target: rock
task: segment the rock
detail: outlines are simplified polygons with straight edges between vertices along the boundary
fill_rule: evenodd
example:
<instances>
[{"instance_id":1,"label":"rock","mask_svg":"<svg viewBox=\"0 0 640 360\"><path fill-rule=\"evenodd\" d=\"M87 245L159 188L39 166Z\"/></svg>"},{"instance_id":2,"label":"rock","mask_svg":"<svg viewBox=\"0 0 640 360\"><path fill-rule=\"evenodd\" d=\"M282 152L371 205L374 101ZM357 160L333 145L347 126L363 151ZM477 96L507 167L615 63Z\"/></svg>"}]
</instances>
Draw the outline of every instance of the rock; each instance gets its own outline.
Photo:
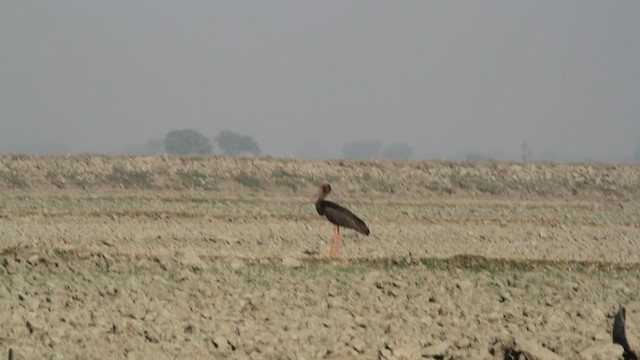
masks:
<instances>
[{"instance_id":1,"label":"rock","mask_svg":"<svg viewBox=\"0 0 640 360\"><path fill-rule=\"evenodd\" d=\"M473 287L473 285L470 281L466 280L462 280L464 281L459 281L456 283L456 287L461 290L465 290L469 289Z\"/></svg>"},{"instance_id":2,"label":"rock","mask_svg":"<svg viewBox=\"0 0 640 360\"><path fill-rule=\"evenodd\" d=\"M419 346L416 344L404 344L402 345L398 345L391 348L391 350L396 359L403 359L407 360L414 359L419 359L421 356L421 352Z\"/></svg>"},{"instance_id":3,"label":"rock","mask_svg":"<svg viewBox=\"0 0 640 360\"><path fill-rule=\"evenodd\" d=\"M191 269L192 270L200 270L204 269L206 265L192 249L186 249L179 257L182 265Z\"/></svg>"},{"instance_id":4,"label":"rock","mask_svg":"<svg viewBox=\"0 0 640 360\"><path fill-rule=\"evenodd\" d=\"M193 276L193 274L191 271L184 269L182 270L181 270L176 274L175 279L178 282L191 280Z\"/></svg>"},{"instance_id":5,"label":"rock","mask_svg":"<svg viewBox=\"0 0 640 360\"><path fill-rule=\"evenodd\" d=\"M32 312L27 314L25 318L26 320L26 325L29 331L29 333L32 333L38 331L44 330L46 326L46 323L34 312Z\"/></svg>"},{"instance_id":6,"label":"rock","mask_svg":"<svg viewBox=\"0 0 640 360\"><path fill-rule=\"evenodd\" d=\"M393 354L390 349L386 348L387 347L383 347L378 350L378 357L379 359L383 359L390 360L395 358Z\"/></svg>"},{"instance_id":7,"label":"rock","mask_svg":"<svg viewBox=\"0 0 640 360\"><path fill-rule=\"evenodd\" d=\"M443 358L446 354L451 345L449 342L441 342L436 344L423 348L421 353L422 357L431 358Z\"/></svg>"},{"instance_id":8,"label":"rock","mask_svg":"<svg viewBox=\"0 0 640 360\"><path fill-rule=\"evenodd\" d=\"M282 263L284 267L293 268L298 268L302 267L302 265L300 261L294 258L284 258L282 262Z\"/></svg>"},{"instance_id":9,"label":"rock","mask_svg":"<svg viewBox=\"0 0 640 360\"><path fill-rule=\"evenodd\" d=\"M539 237L542 239L544 239L548 238L548 234L543 230L542 229L539 233Z\"/></svg>"},{"instance_id":10,"label":"rock","mask_svg":"<svg viewBox=\"0 0 640 360\"><path fill-rule=\"evenodd\" d=\"M504 354L504 358L514 359L537 360L562 360L563 358L533 341L522 337L514 337L510 336L505 339L499 340L492 351L492 353L501 355Z\"/></svg>"},{"instance_id":11,"label":"rock","mask_svg":"<svg viewBox=\"0 0 640 360\"><path fill-rule=\"evenodd\" d=\"M105 253L101 253L102 258L103 258L106 265L108 267L112 266L115 262L113 258L109 255Z\"/></svg>"},{"instance_id":12,"label":"rock","mask_svg":"<svg viewBox=\"0 0 640 360\"><path fill-rule=\"evenodd\" d=\"M368 324L368 322L364 317L360 316L355 316L354 321L355 325L359 327L366 328Z\"/></svg>"},{"instance_id":13,"label":"rock","mask_svg":"<svg viewBox=\"0 0 640 360\"><path fill-rule=\"evenodd\" d=\"M76 251L77 257L80 259L87 259L93 255L91 251L83 248Z\"/></svg>"},{"instance_id":14,"label":"rock","mask_svg":"<svg viewBox=\"0 0 640 360\"><path fill-rule=\"evenodd\" d=\"M0 285L0 299L9 299L11 296L10 292L8 290L4 285Z\"/></svg>"},{"instance_id":15,"label":"rock","mask_svg":"<svg viewBox=\"0 0 640 360\"><path fill-rule=\"evenodd\" d=\"M355 351L361 354L365 352L366 347L366 343L361 339L360 338L356 338L351 341L351 345Z\"/></svg>"},{"instance_id":16,"label":"rock","mask_svg":"<svg viewBox=\"0 0 640 360\"><path fill-rule=\"evenodd\" d=\"M454 342L454 346L458 349L467 349L471 346L471 342L470 339L462 338L464 339L459 339Z\"/></svg>"},{"instance_id":17,"label":"rock","mask_svg":"<svg viewBox=\"0 0 640 360\"><path fill-rule=\"evenodd\" d=\"M145 341L156 344L160 342L159 336L158 335L156 331L152 329L144 329L143 334Z\"/></svg>"},{"instance_id":18,"label":"rock","mask_svg":"<svg viewBox=\"0 0 640 360\"><path fill-rule=\"evenodd\" d=\"M7 353L8 359L35 359L42 358L42 355L35 349L31 347L25 346L21 346L11 350L10 354Z\"/></svg>"},{"instance_id":19,"label":"rock","mask_svg":"<svg viewBox=\"0 0 640 360\"><path fill-rule=\"evenodd\" d=\"M611 337L603 328L603 330L596 332L592 337L593 340L599 342L606 342L610 340L612 338Z\"/></svg>"},{"instance_id":20,"label":"rock","mask_svg":"<svg viewBox=\"0 0 640 360\"><path fill-rule=\"evenodd\" d=\"M35 255L30 256L27 261L27 263L28 263L33 266L33 265L37 265L37 264L40 259L39 255L35 254Z\"/></svg>"},{"instance_id":21,"label":"rock","mask_svg":"<svg viewBox=\"0 0 640 360\"><path fill-rule=\"evenodd\" d=\"M226 337L218 335L214 335L214 336L211 340L211 341L215 348L220 350L223 351L228 351L232 350L231 345L231 343Z\"/></svg>"},{"instance_id":22,"label":"rock","mask_svg":"<svg viewBox=\"0 0 640 360\"><path fill-rule=\"evenodd\" d=\"M602 343L597 345L591 346L579 353L580 359L585 360L623 360L624 349L621 345L617 344Z\"/></svg>"},{"instance_id":23,"label":"rock","mask_svg":"<svg viewBox=\"0 0 640 360\"><path fill-rule=\"evenodd\" d=\"M244 267L244 263L242 260L238 259L234 259L231 263L230 266L232 270L236 271Z\"/></svg>"}]
</instances>

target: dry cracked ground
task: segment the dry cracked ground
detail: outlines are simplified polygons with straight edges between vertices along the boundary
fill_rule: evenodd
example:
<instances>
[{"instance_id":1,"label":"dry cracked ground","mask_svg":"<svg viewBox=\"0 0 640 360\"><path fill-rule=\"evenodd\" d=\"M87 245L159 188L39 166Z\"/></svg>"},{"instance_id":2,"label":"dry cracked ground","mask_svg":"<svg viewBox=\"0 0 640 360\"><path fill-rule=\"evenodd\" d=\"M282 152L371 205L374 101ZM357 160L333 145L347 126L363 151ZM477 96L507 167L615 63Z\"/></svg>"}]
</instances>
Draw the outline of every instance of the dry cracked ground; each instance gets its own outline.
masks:
<instances>
[{"instance_id":1,"label":"dry cracked ground","mask_svg":"<svg viewBox=\"0 0 640 360\"><path fill-rule=\"evenodd\" d=\"M613 317L622 304L631 312L640 312L640 166L615 165L351 161L305 161L290 159L68 156L0 156L0 360L11 350L14 359L172 359L177 358L282 359L351 358L374 359L621 359L622 349L610 343ZM339 257L327 259L332 227L318 215L309 199L318 184L332 182L331 199L349 207L369 224L372 234L368 238L345 230Z\"/></svg>"}]
</instances>

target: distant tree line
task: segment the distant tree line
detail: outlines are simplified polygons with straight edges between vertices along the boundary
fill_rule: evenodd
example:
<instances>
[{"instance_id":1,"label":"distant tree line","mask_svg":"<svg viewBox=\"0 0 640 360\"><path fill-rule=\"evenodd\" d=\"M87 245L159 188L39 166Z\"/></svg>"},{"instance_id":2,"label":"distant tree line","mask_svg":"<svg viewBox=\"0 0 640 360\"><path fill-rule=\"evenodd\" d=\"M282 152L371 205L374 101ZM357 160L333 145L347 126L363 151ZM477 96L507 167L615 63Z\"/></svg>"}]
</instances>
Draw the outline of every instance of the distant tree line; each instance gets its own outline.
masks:
<instances>
[{"instance_id":1,"label":"distant tree line","mask_svg":"<svg viewBox=\"0 0 640 360\"><path fill-rule=\"evenodd\" d=\"M196 131L191 129L186 129L182 130L174 130L169 132L164 139L164 143L166 151L171 154L187 155L188 154L211 154L213 149L212 145L210 143L208 138Z\"/></svg>"},{"instance_id":2,"label":"distant tree line","mask_svg":"<svg viewBox=\"0 0 640 360\"><path fill-rule=\"evenodd\" d=\"M109 153L143 154L148 155L165 153L185 155L192 154L212 154L215 148L220 153L228 155L250 155L257 156L262 154L259 144L250 136L237 133L226 129L219 132L214 138L210 139L194 129L171 130L163 139L152 139L142 144L130 146ZM414 147L404 143L392 143L385 146L380 140L356 140L344 144L341 148L342 157L349 159L369 159L380 158L396 160L409 159L414 155ZM577 156L564 156L548 151L539 152L536 157L527 140L521 142L519 157L516 152L512 153L487 153L470 150L463 154L443 157L448 159L474 161L479 161L491 159L499 159L512 161L519 160L526 162L534 160L541 161L589 161L593 159ZM65 144L43 142L31 144L0 143L0 152L12 153L35 154L89 152L94 151L89 148L80 149L71 147ZM320 144L312 141L305 144L294 153L303 158L328 158L336 155ZM634 151L624 156L611 157L601 161L615 161L640 163L640 137L637 137Z\"/></svg>"},{"instance_id":3,"label":"distant tree line","mask_svg":"<svg viewBox=\"0 0 640 360\"><path fill-rule=\"evenodd\" d=\"M256 156L262 154L259 144L250 136L237 133L227 129L223 130L210 141L207 137L195 130L188 129L170 131L166 136L163 142L166 152L170 154L186 155L189 154L200 154L204 155L213 153L214 144L222 153L228 155L251 155ZM344 157L350 159L381 158L398 160L411 158L414 152L413 146L402 143L394 143L384 146L382 142L375 140L358 140L347 143L342 146L342 153Z\"/></svg>"},{"instance_id":4,"label":"distant tree line","mask_svg":"<svg viewBox=\"0 0 640 360\"><path fill-rule=\"evenodd\" d=\"M191 154L199 154L204 155L213 153L213 145L207 137L195 130L188 129L170 131L166 136L163 142L166 152L170 154L186 155ZM212 140L224 154L231 155L237 155L248 154L256 156L261 154L261 150L257 142L250 136L242 135L229 130L223 130Z\"/></svg>"}]
</instances>

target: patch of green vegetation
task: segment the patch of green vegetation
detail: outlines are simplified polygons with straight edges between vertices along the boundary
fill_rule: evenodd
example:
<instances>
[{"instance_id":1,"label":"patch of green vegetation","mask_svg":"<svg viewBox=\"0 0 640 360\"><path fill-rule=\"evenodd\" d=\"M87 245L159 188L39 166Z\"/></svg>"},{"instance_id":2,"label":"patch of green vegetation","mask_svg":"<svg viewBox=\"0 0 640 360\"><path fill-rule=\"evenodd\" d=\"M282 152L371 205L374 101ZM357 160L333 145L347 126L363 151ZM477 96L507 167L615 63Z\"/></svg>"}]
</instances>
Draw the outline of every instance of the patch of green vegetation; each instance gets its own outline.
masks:
<instances>
[{"instance_id":1,"label":"patch of green vegetation","mask_svg":"<svg viewBox=\"0 0 640 360\"><path fill-rule=\"evenodd\" d=\"M505 192L505 188L500 183L492 181L489 179L479 175L470 175L452 174L450 177L450 181L453 185L463 189L471 190L475 189L483 193L488 193L492 195L497 195L501 194Z\"/></svg>"},{"instance_id":2,"label":"patch of green vegetation","mask_svg":"<svg viewBox=\"0 0 640 360\"><path fill-rule=\"evenodd\" d=\"M217 189L217 184L205 174L199 171L195 170L184 171L179 169L176 174L180 179L182 183L185 187L196 188L201 188L205 190L213 190Z\"/></svg>"},{"instance_id":3,"label":"patch of green vegetation","mask_svg":"<svg viewBox=\"0 0 640 360\"><path fill-rule=\"evenodd\" d=\"M81 188L85 188L89 185L89 181L86 179L82 177L76 172L69 172L71 173L67 173L63 174L65 181L75 187Z\"/></svg>"},{"instance_id":4,"label":"patch of green vegetation","mask_svg":"<svg viewBox=\"0 0 640 360\"><path fill-rule=\"evenodd\" d=\"M378 178L374 178L369 172L365 172L360 174L356 180L358 180L361 182L363 191L371 190L378 191L386 193L395 193L395 186L391 183L383 179Z\"/></svg>"},{"instance_id":5,"label":"patch of green vegetation","mask_svg":"<svg viewBox=\"0 0 640 360\"><path fill-rule=\"evenodd\" d=\"M63 188L65 187L65 183L61 178L61 177L57 175L54 171L49 170L44 177L48 180L54 185L59 188Z\"/></svg>"},{"instance_id":6,"label":"patch of green vegetation","mask_svg":"<svg viewBox=\"0 0 640 360\"><path fill-rule=\"evenodd\" d=\"M247 173L243 171L238 175L235 178L236 181L242 185L249 188L254 189L263 189L264 187L263 181L259 178L249 173Z\"/></svg>"},{"instance_id":7,"label":"patch of green vegetation","mask_svg":"<svg viewBox=\"0 0 640 360\"><path fill-rule=\"evenodd\" d=\"M57 256L61 257L72 256L74 253L74 249L70 248L57 247L53 249L53 253Z\"/></svg>"},{"instance_id":8,"label":"patch of green vegetation","mask_svg":"<svg viewBox=\"0 0 640 360\"><path fill-rule=\"evenodd\" d=\"M285 186L290 188L295 191L298 190L299 186L304 183L304 179L302 176L288 172L282 168L278 168L272 171L272 176L275 180L275 183L280 186Z\"/></svg>"},{"instance_id":9,"label":"patch of green vegetation","mask_svg":"<svg viewBox=\"0 0 640 360\"><path fill-rule=\"evenodd\" d=\"M629 193L633 194L637 192L636 187L624 187L626 186L619 187L613 182L603 178L600 182L593 178L586 177L581 179L572 182L572 181L566 179L562 181L561 185L568 189L573 195L577 195L581 193L595 192L599 192L606 196L623 197L625 193Z\"/></svg>"},{"instance_id":10,"label":"patch of green vegetation","mask_svg":"<svg viewBox=\"0 0 640 360\"><path fill-rule=\"evenodd\" d=\"M335 269L337 273L346 274L358 274L367 272L368 270L362 266L358 266L350 264L344 264L346 265L341 265L335 268Z\"/></svg>"},{"instance_id":11,"label":"patch of green vegetation","mask_svg":"<svg viewBox=\"0 0 640 360\"><path fill-rule=\"evenodd\" d=\"M11 161L20 161L27 160L29 159L29 155L23 154L12 154L10 157Z\"/></svg>"},{"instance_id":12,"label":"patch of green vegetation","mask_svg":"<svg viewBox=\"0 0 640 360\"><path fill-rule=\"evenodd\" d=\"M5 256L12 255L16 253L17 253L20 248L20 246L18 245L14 245L5 248L0 251L0 256Z\"/></svg>"},{"instance_id":13,"label":"patch of green vegetation","mask_svg":"<svg viewBox=\"0 0 640 360\"><path fill-rule=\"evenodd\" d=\"M435 180L433 180L425 185L426 188L430 191L441 194L445 193L450 195L454 193L454 191L451 186L445 184Z\"/></svg>"},{"instance_id":14,"label":"patch of green vegetation","mask_svg":"<svg viewBox=\"0 0 640 360\"><path fill-rule=\"evenodd\" d=\"M45 178L54 185L59 188L65 188L70 185L71 186L81 188L85 188L89 185L89 181L83 178L76 172L67 172L57 173L50 170L45 174Z\"/></svg>"},{"instance_id":15,"label":"patch of green vegetation","mask_svg":"<svg viewBox=\"0 0 640 360\"><path fill-rule=\"evenodd\" d=\"M522 193L536 194L537 196L546 197L558 196L558 191L556 186L552 183L548 181L539 180L537 181L515 181L508 184L508 187Z\"/></svg>"},{"instance_id":16,"label":"patch of green vegetation","mask_svg":"<svg viewBox=\"0 0 640 360\"><path fill-rule=\"evenodd\" d=\"M7 171L0 171L0 179L4 180L10 188L23 189L27 188L28 186L26 179L22 175L17 172L13 170Z\"/></svg>"},{"instance_id":17,"label":"patch of green vegetation","mask_svg":"<svg viewBox=\"0 0 640 360\"><path fill-rule=\"evenodd\" d=\"M386 193L395 193L395 186L392 184L382 179L378 179L380 180L375 181L373 185L374 188L379 191Z\"/></svg>"},{"instance_id":18,"label":"patch of green vegetation","mask_svg":"<svg viewBox=\"0 0 640 360\"><path fill-rule=\"evenodd\" d=\"M119 185L127 189L132 188L153 188L153 177L151 173L147 171L141 171L133 170L129 171L118 167L114 167L111 173L107 175L105 180L113 184Z\"/></svg>"}]
</instances>

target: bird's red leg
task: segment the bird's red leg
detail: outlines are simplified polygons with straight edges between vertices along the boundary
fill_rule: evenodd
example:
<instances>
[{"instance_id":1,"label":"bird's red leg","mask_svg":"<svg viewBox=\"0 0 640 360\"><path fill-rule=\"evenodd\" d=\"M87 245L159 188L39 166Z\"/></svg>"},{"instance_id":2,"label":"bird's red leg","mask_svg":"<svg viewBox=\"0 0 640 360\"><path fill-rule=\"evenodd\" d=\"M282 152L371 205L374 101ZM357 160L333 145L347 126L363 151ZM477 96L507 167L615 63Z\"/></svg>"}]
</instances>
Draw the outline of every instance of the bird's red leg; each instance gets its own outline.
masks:
<instances>
[{"instance_id":1,"label":"bird's red leg","mask_svg":"<svg viewBox=\"0 0 640 360\"><path fill-rule=\"evenodd\" d=\"M334 227L333 231L333 235L330 246L329 256L332 257L333 257L335 248L336 232L336 230Z\"/></svg>"},{"instance_id":2,"label":"bird's red leg","mask_svg":"<svg viewBox=\"0 0 640 360\"><path fill-rule=\"evenodd\" d=\"M336 255L339 251L339 249L341 238L341 236L339 232L339 227L336 227L335 238L335 253Z\"/></svg>"},{"instance_id":3,"label":"bird's red leg","mask_svg":"<svg viewBox=\"0 0 640 360\"><path fill-rule=\"evenodd\" d=\"M331 238L331 247L329 250L329 257L333 257L333 256L336 252L338 249L338 241L340 241L340 235L337 225L333 230L333 238Z\"/></svg>"}]
</instances>

